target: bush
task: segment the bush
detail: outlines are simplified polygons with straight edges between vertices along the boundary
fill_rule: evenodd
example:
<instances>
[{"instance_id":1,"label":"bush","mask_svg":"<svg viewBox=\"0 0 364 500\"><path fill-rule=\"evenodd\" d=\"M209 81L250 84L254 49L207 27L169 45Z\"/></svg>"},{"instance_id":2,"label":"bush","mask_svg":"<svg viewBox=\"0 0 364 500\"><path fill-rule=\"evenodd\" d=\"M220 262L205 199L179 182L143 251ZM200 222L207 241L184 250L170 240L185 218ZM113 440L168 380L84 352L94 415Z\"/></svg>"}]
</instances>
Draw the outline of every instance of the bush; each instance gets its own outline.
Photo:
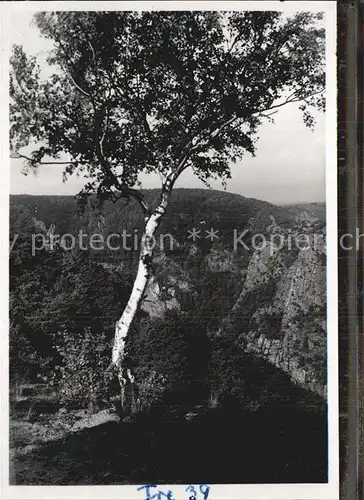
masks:
<instances>
[{"instance_id":1,"label":"bush","mask_svg":"<svg viewBox=\"0 0 364 500\"><path fill-rule=\"evenodd\" d=\"M112 393L112 383L113 375L109 368L111 347L104 333L96 334L88 326L80 335L70 334L66 329L62 332L58 332L58 340L55 344L56 349L60 355L61 363L55 370L51 383L59 388L62 403L66 405L75 405L88 408L92 412L107 404Z\"/></svg>"},{"instance_id":2,"label":"bush","mask_svg":"<svg viewBox=\"0 0 364 500\"><path fill-rule=\"evenodd\" d=\"M197 320L174 312L170 312L164 317L145 323L143 332L139 332L140 337L133 349L133 362L135 367L139 391L140 404L143 409L153 409L161 411L165 416L165 412L183 413L208 396L207 381L207 376L209 352L209 342L205 330Z\"/></svg>"}]
</instances>

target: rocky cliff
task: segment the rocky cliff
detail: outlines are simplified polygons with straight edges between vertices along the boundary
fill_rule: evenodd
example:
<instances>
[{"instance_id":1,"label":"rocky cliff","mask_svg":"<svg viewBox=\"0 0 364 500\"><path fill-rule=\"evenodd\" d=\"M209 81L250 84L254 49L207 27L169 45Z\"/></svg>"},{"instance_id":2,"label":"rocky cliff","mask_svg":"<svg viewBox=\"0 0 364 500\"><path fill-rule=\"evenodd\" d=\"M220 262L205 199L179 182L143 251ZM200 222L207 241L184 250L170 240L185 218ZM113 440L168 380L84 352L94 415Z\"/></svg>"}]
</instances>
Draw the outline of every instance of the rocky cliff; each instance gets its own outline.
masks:
<instances>
[{"instance_id":1,"label":"rocky cliff","mask_svg":"<svg viewBox=\"0 0 364 500\"><path fill-rule=\"evenodd\" d=\"M249 233L254 236L260 229L259 236L250 240L249 255L244 260L235 250L217 243L211 246L202 258L206 268L213 273L228 273L239 277L240 288L237 299L226 316L221 318L220 326L214 335L223 335L226 326L233 323L239 343L246 351L260 356L290 375L295 383L322 396L326 397L326 300L325 283L326 265L325 230L322 218L304 209L295 210L290 215L290 223L282 225L276 222L275 217L266 213L250 219L248 225ZM182 289L193 295L190 276L170 257L158 256L157 260L162 271L150 285L144 309L152 316L161 316L166 309L180 308L177 296ZM200 253L197 245L189 245L189 258ZM225 293L221 282L221 294Z\"/></svg>"},{"instance_id":2,"label":"rocky cliff","mask_svg":"<svg viewBox=\"0 0 364 500\"><path fill-rule=\"evenodd\" d=\"M322 242L318 247L314 245L313 238L310 238L310 244L305 249L300 249L291 263L285 250L279 250L270 245L261 250L256 250L251 258L241 294L233 309L236 318L240 314L251 314L248 326L241 336L247 350L256 353L291 375L294 381L324 396L326 395L325 360L326 355L325 306L325 250Z\"/></svg>"}]
</instances>

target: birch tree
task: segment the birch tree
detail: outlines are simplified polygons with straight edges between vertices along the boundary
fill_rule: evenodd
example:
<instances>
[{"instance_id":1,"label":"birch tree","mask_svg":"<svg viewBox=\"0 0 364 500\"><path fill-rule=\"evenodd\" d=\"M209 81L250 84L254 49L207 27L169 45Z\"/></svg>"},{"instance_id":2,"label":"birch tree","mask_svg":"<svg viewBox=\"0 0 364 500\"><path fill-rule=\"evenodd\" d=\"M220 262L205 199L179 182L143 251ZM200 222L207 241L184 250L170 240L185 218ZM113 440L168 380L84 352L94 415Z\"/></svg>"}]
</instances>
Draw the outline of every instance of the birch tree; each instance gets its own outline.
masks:
<instances>
[{"instance_id":1,"label":"birch tree","mask_svg":"<svg viewBox=\"0 0 364 500\"><path fill-rule=\"evenodd\" d=\"M325 70L324 65L324 33L321 14L302 12L285 19L279 12L251 12L148 11L140 12L44 12L35 14L35 22L41 35L53 43L47 61L52 70L46 79L36 58L26 54L21 46L14 46L11 61L10 139L12 156L21 160L24 173L42 164L64 163L64 181L71 175L80 174L86 177L85 185L79 196L81 200L96 194L100 202L132 197L139 203L144 222L144 232L141 239L139 263L129 301L116 324L112 361L120 380L125 409L131 406L125 398L135 380L125 358L125 346L133 319L142 301L152 270L153 238L167 209L173 186L184 171L190 168L203 183L218 178L223 182L230 178L230 167L247 153L255 154L259 127L283 106L298 102L305 124L311 128L314 124L312 108L324 109ZM139 188L140 175L157 172L162 180L158 206L149 206Z\"/></svg>"}]
</instances>

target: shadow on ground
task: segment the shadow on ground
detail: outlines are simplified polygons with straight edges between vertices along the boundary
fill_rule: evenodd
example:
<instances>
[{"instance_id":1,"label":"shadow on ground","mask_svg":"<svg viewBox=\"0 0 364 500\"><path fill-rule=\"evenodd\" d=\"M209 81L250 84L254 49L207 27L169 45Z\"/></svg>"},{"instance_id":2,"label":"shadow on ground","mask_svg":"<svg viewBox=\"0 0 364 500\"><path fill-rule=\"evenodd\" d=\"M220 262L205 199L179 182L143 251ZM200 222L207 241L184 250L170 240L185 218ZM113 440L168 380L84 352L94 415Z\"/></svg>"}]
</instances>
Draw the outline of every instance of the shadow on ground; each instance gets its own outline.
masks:
<instances>
[{"instance_id":1,"label":"shadow on ground","mask_svg":"<svg viewBox=\"0 0 364 500\"><path fill-rule=\"evenodd\" d=\"M13 462L13 484L22 485L144 484L244 483L327 483L327 436L326 415L285 409L275 413L269 412L254 414L228 415L221 410L207 414L190 422L168 423L123 423L111 422L70 435L66 438L15 458Z\"/></svg>"}]
</instances>

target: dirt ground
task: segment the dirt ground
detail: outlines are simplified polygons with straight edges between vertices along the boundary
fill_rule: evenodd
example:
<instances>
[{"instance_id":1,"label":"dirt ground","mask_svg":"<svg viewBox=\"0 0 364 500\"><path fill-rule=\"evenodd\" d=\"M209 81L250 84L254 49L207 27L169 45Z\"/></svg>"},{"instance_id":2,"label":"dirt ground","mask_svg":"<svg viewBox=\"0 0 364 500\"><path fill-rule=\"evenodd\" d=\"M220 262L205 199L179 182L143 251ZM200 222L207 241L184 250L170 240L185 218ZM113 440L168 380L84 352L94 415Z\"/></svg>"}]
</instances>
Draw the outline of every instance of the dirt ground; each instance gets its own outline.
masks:
<instances>
[{"instance_id":1,"label":"dirt ground","mask_svg":"<svg viewBox=\"0 0 364 500\"><path fill-rule=\"evenodd\" d=\"M274 415L208 415L185 422L132 423L120 422L117 415L109 411L103 411L91 416L83 410L67 410L61 409L52 413L32 412L13 412L10 421L10 474L11 484L22 485L73 485L132 484L263 483L318 483L327 481L327 433L325 416L294 414L290 412Z\"/></svg>"}]
</instances>

